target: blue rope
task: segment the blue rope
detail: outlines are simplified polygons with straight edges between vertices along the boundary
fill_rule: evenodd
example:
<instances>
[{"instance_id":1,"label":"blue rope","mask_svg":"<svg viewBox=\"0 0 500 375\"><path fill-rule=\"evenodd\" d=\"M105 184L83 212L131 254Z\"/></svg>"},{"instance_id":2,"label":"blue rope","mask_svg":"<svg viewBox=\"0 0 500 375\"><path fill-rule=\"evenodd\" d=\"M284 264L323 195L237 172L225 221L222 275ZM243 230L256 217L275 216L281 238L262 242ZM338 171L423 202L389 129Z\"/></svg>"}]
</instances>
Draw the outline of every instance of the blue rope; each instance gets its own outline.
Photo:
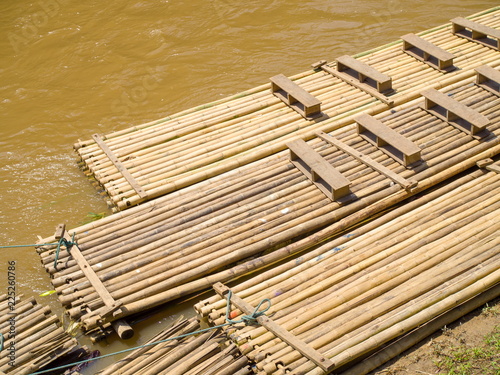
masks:
<instances>
[{"instance_id":1,"label":"blue rope","mask_svg":"<svg viewBox=\"0 0 500 375\"><path fill-rule=\"evenodd\" d=\"M203 329L193 332L162 340L119 351L80 361L49 369L36 372L28 375L37 375L71 367L99 359L108 357L132 351L138 349L171 341L194 335L238 323L245 322L245 324L254 323L258 317L263 315L271 308L271 301L267 298L261 301L255 309L253 313L249 315L243 315L240 320L233 320L229 319L229 315L231 307L230 299L231 299L232 294L229 290L227 297L226 320L228 322L216 326ZM268 307L261 311L258 310L264 302L268 302Z\"/></svg>"}]
</instances>

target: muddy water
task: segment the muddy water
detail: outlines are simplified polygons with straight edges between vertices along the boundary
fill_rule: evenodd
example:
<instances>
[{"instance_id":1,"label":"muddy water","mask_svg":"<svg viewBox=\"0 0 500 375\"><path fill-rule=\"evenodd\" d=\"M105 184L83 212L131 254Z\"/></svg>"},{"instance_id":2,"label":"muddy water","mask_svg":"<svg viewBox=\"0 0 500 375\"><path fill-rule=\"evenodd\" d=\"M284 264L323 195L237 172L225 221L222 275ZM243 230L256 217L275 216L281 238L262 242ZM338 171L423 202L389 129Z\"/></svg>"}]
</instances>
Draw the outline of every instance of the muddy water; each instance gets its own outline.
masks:
<instances>
[{"instance_id":1,"label":"muddy water","mask_svg":"<svg viewBox=\"0 0 500 375\"><path fill-rule=\"evenodd\" d=\"M322 59L330 60L342 54L355 54L394 40L407 32L416 32L445 23L452 17L469 15L497 5L497 1L438 0L434 2L389 0L372 1L268 0L249 0L245 1L213 0L183 2L172 0L94 1L46 0L33 2L24 0L1 0L0 10L0 246L36 243L37 235L50 236L58 223L65 222L69 228L80 225L93 213L109 213L104 201L77 167L71 145L78 139L88 139L94 133L106 133L149 121L265 83L270 76L280 73L292 75L306 70L312 62ZM0 294L6 292L7 261L16 260L17 291L49 305L58 313L62 311L54 296L40 297L40 293L51 289L49 280L32 248L0 249ZM159 314L143 323L135 338L125 343L113 339L97 346L104 353L139 344L181 313L192 315L189 302ZM90 374L107 361L94 364Z\"/></svg>"}]
</instances>

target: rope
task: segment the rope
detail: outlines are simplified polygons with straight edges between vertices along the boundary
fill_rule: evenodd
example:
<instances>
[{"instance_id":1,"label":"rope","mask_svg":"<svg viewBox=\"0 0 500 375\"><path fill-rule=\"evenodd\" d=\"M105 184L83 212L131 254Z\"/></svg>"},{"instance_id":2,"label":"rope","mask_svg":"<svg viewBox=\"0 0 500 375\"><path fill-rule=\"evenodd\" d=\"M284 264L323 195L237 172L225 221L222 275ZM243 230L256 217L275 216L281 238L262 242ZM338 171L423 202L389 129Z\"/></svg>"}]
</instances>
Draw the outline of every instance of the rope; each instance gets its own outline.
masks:
<instances>
[{"instance_id":1,"label":"rope","mask_svg":"<svg viewBox=\"0 0 500 375\"><path fill-rule=\"evenodd\" d=\"M38 247L45 246L56 245L59 243L43 243L39 244L35 244L17 245L10 245L0 246L0 249L11 248L31 247Z\"/></svg>"},{"instance_id":2,"label":"rope","mask_svg":"<svg viewBox=\"0 0 500 375\"><path fill-rule=\"evenodd\" d=\"M141 345L136 347L125 349L120 351L99 356L53 368L32 373L28 375L37 375L63 369L90 362L99 359L121 354L146 347L184 338L190 336L221 328L230 325L243 322L246 324L255 323L258 317L263 315L270 309L271 305L270 299L263 299L257 306L252 314L248 315L243 315L240 320L233 320L229 319L229 315L231 306L230 300L233 293L229 290L227 297L226 318L227 322L219 325L203 329L189 333L166 339ZM259 310L261 306L265 301L269 304L264 310L260 311Z\"/></svg>"},{"instance_id":3,"label":"rope","mask_svg":"<svg viewBox=\"0 0 500 375\"><path fill-rule=\"evenodd\" d=\"M63 237L57 242L53 243L30 244L22 245L8 245L0 246L0 249L13 248L31 247L52 246L57 245L54 262L54 268L57 269L57 264L59 256L61 246L65 246L66 250L69 252L72 246L77 246L77 248L81 250L75 240L75 233L73 233L71 241L70 241Z\"/></svg>"},{"instance_id":4,"label":"rope","mask_svg":"<svg viewBox=\"0 0 500 375\"><path fill-rule=\"evenodd\" d=\"M244 322L247 326L249 324L253 324L256 322L258 317L263 315L269 310L271 306L271 302L269 298L264 299L259 303L251 315L244 315L238 320L232 320L229 318L230 308L230 299L232 295L232 291L230 289L228 292L227 298L226 321L233 324L240 323ZM268 306L264 310L260 311L259 310L261 306L264 302L268 302Z\"/></svg>"},{"instance_id":5,"label":"rope","mask_svg":"<svg viewBox=\"0 0 500 375\"><path fill-rule=\"evenodd\" d=\"M65 246L66 250L69 252L72 246L74 245L79 249L81 250L75 240L75 233L73 233L71 241L70 241L63 237L62 236L57 244L57 247L55 255L54 264L54 269L58 270L57 269L57 264L59 256L61 245Z\"/></svg>"},{"instance_id":6,"label":"rope","mask_svg":"<svg viewBox=\"0 0 500 375\"><path fill-rule=\"evenodd\" d=\"M0 351L2 351L4 347L4 338L3 334L0 333Z\"/></svg>"}]
</instances>

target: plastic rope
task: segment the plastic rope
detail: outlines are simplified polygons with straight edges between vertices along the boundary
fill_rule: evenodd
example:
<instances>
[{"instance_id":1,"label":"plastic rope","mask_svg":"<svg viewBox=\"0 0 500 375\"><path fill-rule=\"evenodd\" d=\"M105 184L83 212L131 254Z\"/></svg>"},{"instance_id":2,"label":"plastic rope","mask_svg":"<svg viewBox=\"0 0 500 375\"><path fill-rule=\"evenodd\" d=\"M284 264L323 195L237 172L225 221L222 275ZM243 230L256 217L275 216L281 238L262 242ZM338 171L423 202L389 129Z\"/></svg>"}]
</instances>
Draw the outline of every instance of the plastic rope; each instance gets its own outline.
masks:
<instances>
[{"instance_id":1,"label":"plastic rope","mask_svg":"<svg viewBox=\"0 0 500 375\"><path fill-rule=\"evenodd\" d=\"M58 242L54 243L29 244L23 245L12 245L0 246L0 249L13 248L29 247L33 247L50 246L57 245L56 254L55 252L54 268L57 269L57 263L59 256L61 246L65 246L67 251L69 252L72 246L76 246L80 249L77 243L74 239L75 237L75 233L73 233L72 238L72 240L70 241L63 237Z\"/></svg>"},{"instance_id":2,"label":"plastic rope","mask_svg":"<svg viewBox=\"0 0 500 375\"><path fill-rule=\"evenodd\" d=\"M29 247L37 247L53 245L57 245L59 243L43 243L39 244L35 244L17 245L10 245L0 246L0 249L14 248Z\"/></svg>"},{"instance_id":3,"label":"plastic rope","mask_svg":"<svg viewBox=\"0 0 500 375\"><path fill-rule=\"evenodd\" d=\"M59 256L61 245L64 245L67 251L69 252L72 246L74 245L79 249L81 250L78 245L76 241L74 240L75 236L75 233L73 233L71 242L70 240L69 242L66 238L62 237L57 244L57 247L55 255L54 264L54 269L58 270L57 269L57 264Z\"/></svg>"},{"instance_id":4,"label":"plastic rope","mask_svg":"<svg viewBox=\"0 0 500 375\"><path fill-rule=\"evenodd\" d=\"M232 291L230 289L228 292L227 298L226 321L230 323L235 324L244 322L246 324L252 324L256 322L258 317L264 315L269 310L271 306L271 302L268 298L261 300L251 315L244 315L238 320L231 320L229 316L230 310L230 300L232 295ZM260 311L259 310L261 306L265 301L269 304L264 310Z\"/></svg>"},{"instance_id":5,"label":"plastic rope","mask_svg":"<svg viewBox=\"0 0 500 375\"><path fill-rule=\"evenodd\" d=\"M230 290L227 297L226 320L228 322L216 326L203 329L193 332L162 340L126 349L120 351L99 356L53 368L32 373L28 375L37 375L59 370L100 359L124 353L138 349L182 338L194 335L238 323L245 322L245 324L254 323L258 317L264 315L267 310L271 307L271 303L270 299L263 299L257 306L252 314L248 315L243 315L240 320L232 320L228 318L231 309L230 301L232 294ZM269 303L268 307L261 311L258 310L264 302Z\"/></svg>"}]
</instances>

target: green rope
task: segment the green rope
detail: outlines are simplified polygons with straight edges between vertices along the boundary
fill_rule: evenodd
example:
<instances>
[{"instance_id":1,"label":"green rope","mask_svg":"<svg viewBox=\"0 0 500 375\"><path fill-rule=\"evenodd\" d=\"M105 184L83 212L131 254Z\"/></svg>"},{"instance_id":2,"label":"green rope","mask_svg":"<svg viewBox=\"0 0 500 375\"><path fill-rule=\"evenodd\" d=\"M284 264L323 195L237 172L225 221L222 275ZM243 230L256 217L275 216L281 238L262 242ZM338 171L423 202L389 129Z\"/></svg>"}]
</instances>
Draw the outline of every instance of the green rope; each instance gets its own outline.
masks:
<instances>
[{"instance_id":1,"label":"green rope","mask_svg":"<svg viewBox=\"0 0 500 375\"><path fill-rule=\"evenodd\" d=\"M227 298L226 321L232 324L240 323L244 322L246 324L251 324L256 322L258 317L263 315L269 310L271 306L271 302L269 298L264 299L259 303L251 315L244 315L238 320L232 320L229 318L230 308L230 299L233 291L229 290ZM264 302L268 302L268 306L264 310L260 311L259 310L261 306Z\"/></svg>"},{"instance_id":2,"label":"green rope","mask_svg":"<svg viewBox=\"0 0 500 375\"><path fill-rule=\"evenodd\" d=\"M233 320L229 319L230 307L231 305L230 300L233 293L229 290L227 298L226 318L227 322L219 325L203 329L193 332L162 340L119 351L80 361L49 369L36 372L28 375L37 375L67 368L99 359L121 354L146 347L184 338L190 336L221 328L230 325L243 322L247 324L256 322L258 317L263 315L270 309L271 305L270 299L263 299L257 306L252 314L248 315L243 315L240 320ZM269 304L264 310L260 311L259 310L261 306L265 301Z\"/></svg>"},{"instance_id":3,"label":"green rope","mask_svg":"<svg viewBox=\"0 0 500 375\"><path fill-rule=\"evenodd\" d=\"M2 351L4 347L4 338L3 334L0 333L0 351Z\"/></svg>"},{"instance_id":4,"label":"green rope","mask_svg":"<svg viewBox=\"0 0 500 375\"><path fill-rule=\"evenodd\" d=\"M35 244L17 245L12 245L0 246L0 249L7 248L13 248L30 247L37 247L53 245L57 245L59 243L42 243L40 244Z\"/></svg>"},{"instance_id":5,"label":"green rope","mask_svg":"<svg viewBox=\"0 0 500 375\"><path fill-rule=\"evenodd\" d=\"M67 240L66 238L62 237L57 244L57 247L55 255L54 264L54 269L58 270L57 269L57 264L59 256L61 245L65 246L66 250L69 252L72 246L74 245L79 249L80 249L76 241L75 240L75 233L73 233L71 241Z\"/></svg>"},{"instance_id":6,"label":"green rope","mask_svg":"<svg viewBox=\"0 0 500 375\"><path fill-rule=\"evenodd\" d=\"M0 246L0 249L11 248L31 247L52 246L57 245L54 262L54 268L57 269L57 264L61 247L61 246L65 246L66 250L69 252L72 246L76 246L80 249L75 239L75 233L73 233L71 241L70 241L65 238L61 238L58 242L52 243L31 244L21 245L12 245Z\"/></svg>"}]
</instances>

